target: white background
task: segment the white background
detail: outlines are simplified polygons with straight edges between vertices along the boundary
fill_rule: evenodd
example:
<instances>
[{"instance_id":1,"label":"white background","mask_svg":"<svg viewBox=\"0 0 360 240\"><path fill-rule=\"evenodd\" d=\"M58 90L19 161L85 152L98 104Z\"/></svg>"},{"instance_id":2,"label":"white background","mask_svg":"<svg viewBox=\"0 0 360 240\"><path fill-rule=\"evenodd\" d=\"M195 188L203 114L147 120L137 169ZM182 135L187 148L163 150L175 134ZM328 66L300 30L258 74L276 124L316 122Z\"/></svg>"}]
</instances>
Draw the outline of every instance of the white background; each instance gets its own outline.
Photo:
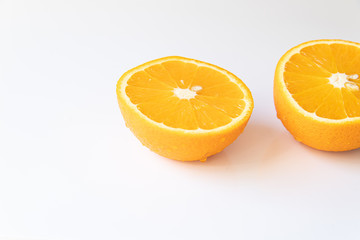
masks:
<instances>
[{"instance_id":1,"label":"white background","mask_svg":"<svg viewBox=\"0 0 360 240\"><path fill-rule=\"evenodd\" d=\"M83 240L114 239L292 239L360 239L360 150L341 153L331 153L314 150L295 141L276 117L272 96L273 75L277 61L290 48L304 41L326 38L338 38L360 42L360 1L285 1L120 1L36 1L0 0L0 236L14 238ZM255 107L250 121L243 134L230 146L204 163L199 162L185 163L163 158L143 147L125 126L117 104L115 86L118 79L126 70L150 60L170 55L178 55L206 61L227 69L241 78L253 93Z\"/></svg>"}]
</instances>

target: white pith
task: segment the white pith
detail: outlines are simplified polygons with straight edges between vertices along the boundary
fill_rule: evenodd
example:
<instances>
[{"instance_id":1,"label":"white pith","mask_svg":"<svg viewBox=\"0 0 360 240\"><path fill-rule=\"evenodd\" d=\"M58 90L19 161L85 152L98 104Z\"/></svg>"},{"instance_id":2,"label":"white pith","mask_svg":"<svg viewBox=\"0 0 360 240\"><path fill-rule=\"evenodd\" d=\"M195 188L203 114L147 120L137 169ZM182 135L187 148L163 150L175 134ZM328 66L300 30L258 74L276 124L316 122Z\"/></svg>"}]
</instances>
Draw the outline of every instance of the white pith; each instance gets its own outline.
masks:
<instances>
[{"instance_id":1,"label":"white pith","mask_svg":"<svg viewBox=\"0 0 360 240\"><path fill-rule=\"evenodd\" d=\"M327 45L339 43L345 44L359 48L360 48L360 44L339 40L318 40L316 41L311 41L297 46L290 50L284 55L279 63L279 70L280 84L284 90L285 89L285 93L289 101L304 115L312 118L317 120L321 122L337 123L346 122L359 121L360 117L349 117L342 119L332 119L320 117L314 113L309 112L303 109L295 100L292 95L287 88L285 84L284 77L284 73L285 65L294 54L300 53L301 49L314 45L319 44L329 44ZM353 80L359 78L358 74L346 75L346 81L344 80L342 75L336 75L341 73L337 73L332 75L329 79L329 83L336 87L346 87L354 90L358 90L358 86L348 81L349 79Z\"/></svg>"},{"instance_id":2,"label":"white pith","mask_svg":"<svg viewBox=\"0 0 360 240\"><path fill-rule=\"evenodd\" d=\"M343 88L345 87L345 83L348 83L348 75L347 75L344 73L334 73L336 74L332 74L332 75L329 79L331 85L332 85L336 88Z\"/></svg>"},{"instance_id":3,"label":"white pith","mask_svg":"<svg viewBox=\"0 0 360 240\"><path fill-rule=\"evenodd\" d=\"M329 79L330 84L334 86L336 88L348 88L351 90L359 90L359 88L357 85L350 81L348 80L355 80L358 78L358 74L348 75L344 73L338 73L340 72L333 74L332 75Z\"/></svg>"},{"instance_id":4,"label":"white pith","mask_svg":"<svg viewBox=\"0 0 360 240\"><path fill-rule=\"evenodd\" d=\"M253 105L252 98L250 94L247 90L246 85L240 81L237 77L226 71L210 64L209 64L195 60L178 57L170 57L172 58L167 58L155 60L151 62L144 64L129 71L123 75L121 80L117 87L126 103L129 106L135 111L143 118L147 120L160 127L165 128L172 131L200 133L215 132L219 132L236 127L240 123L247 121L251 113ZM130 78L135 72L142 71L152 65L159 64L170 60L184 61L182 62L195 64L199 67L204 67L211 68L227 76L229 80L239 86L245 96L241 99L245 102L245 106L242 113L238 117L234 118L231 122L225 125L216 128L210 129L203 129L199 128L194 130L192 130L170 127L162 123L157 122L149 118L140 111L135 104L132 103L130 99L127 95L125 90L127 86L127 82ZM176 90L180 97L190 97L194 94L188 91L195 92L202 90L202 86L194 86L186 91L182 91ZM176 94L175 91L176 87L174 90L174 94ZM184 81L179 81L182 83Z\"/></svg>"},{"instance_id":5,"label":"white pith","mask_svg":"<svg viewBox=\"0 0 360 240\"><path fill-rule=\"evenodd\" d=\"M174 91L174 95L180 99L190 99L195 98L196 94L197 96L197 91L203 90L201 86L194 86L190 88L192 89L186 88L180 88L178 87L173 90ZM182 82L183 84L183 80L179 80Z\"/></svg>"},{"instance_id":6,"label":"white pith","mask_svg":"<svg viewBox=\"0 0 360 240\"><path fill-rule=\"evenodd\" d=\"M189 89L176 88L172 91L174 91L174 95L180 99L189 99L193 98L197 95L196 92L193 91Z\"/></svg>"}]
</instances>

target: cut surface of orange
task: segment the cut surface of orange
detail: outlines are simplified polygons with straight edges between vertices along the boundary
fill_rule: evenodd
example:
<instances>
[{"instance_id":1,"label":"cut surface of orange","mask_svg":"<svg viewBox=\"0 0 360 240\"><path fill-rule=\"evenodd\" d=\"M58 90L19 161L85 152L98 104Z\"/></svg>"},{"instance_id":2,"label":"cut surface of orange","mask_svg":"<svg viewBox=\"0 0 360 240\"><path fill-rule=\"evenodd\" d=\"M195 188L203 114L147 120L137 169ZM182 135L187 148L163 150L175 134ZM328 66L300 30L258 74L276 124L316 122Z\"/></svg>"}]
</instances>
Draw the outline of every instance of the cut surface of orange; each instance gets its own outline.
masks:
<instances>
[{"instance_id":1,"label":"cut surface of orange","mask_svg":"<svg viewBox=\"0 0 360 240\"><path fill-rule=\"evenodd\" d=\"M207 157L219 152L236 139L243 130L250 117L253 107L253 101L250 91L242 81L234 75L227 71L214 65L188 58L173 56L154 60L134 68L125 73L119 80L117 86L118 102L126 124L135 135L144 145L160 155L173 159L186 161L197 160L206 160Z\"/></svg>"},{"instance_id":2,"label":"cut surface of orange","mask_svg":"<svg viewBox=\"0 0 360 240\"><path fill-rule=\"evenodd\" d=\"M315 40L298 45L287 52L280 60L276 69L274 85L274 99L278 116L284 125L297 140L317 149L331 151L344 151L359 148L360 144L360 44L342 40Z\"/></svg>"}]
</instances>

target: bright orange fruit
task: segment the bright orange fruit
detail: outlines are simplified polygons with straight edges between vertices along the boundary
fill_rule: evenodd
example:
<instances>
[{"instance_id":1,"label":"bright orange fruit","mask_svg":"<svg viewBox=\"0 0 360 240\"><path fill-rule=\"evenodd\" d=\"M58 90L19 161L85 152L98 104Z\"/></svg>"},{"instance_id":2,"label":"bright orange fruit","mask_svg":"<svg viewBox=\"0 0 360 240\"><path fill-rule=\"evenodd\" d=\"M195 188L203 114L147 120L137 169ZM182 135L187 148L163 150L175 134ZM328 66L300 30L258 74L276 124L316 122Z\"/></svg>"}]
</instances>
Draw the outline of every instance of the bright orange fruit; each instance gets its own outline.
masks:
<instances>
[{"instance_id":1,"label":"bright orange fruit","mask_svg":"<svg viewBox=\"0 0 360 240\"><path fill-rule=\"evenodd\" d=\"M163 156L173 159L186 161L199 160L205 161L207 157L219 152L235 140L243 130L249 119L253 108L253 101L250 91L241 80L229 72L216 66L197 60L174 56L154 60L134 68L122 75L117 84L117 93L119 105L126 124L134 134L146 147Z\"/></svg>"},{"instance_id":2,"label":"bright orange fruit","mask_svg":"<svg viewBox=\"0 0 360 240\"><path fill-rule=\"evenodd\" d=\"M360 44L342 40L318 40L304 43L297 46L288 51L280 60L276 68L274 87L274 99L278 116L290 133L300 142L317 149L329 151L343 151L360 148Z\"/></svg>"}]
</instances>

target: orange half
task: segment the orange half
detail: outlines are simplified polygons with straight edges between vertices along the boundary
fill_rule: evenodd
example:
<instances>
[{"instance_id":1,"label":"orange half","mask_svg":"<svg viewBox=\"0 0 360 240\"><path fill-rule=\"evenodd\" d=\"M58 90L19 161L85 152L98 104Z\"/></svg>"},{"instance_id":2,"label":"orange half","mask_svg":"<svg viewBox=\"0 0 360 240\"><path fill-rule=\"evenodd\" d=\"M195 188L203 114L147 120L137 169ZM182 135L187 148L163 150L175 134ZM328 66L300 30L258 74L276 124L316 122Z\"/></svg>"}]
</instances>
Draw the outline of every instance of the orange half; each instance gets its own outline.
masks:
<instances>
[{"instance_id":1,"label":"orange half","mask_svg":"<svg viewBox=\"0 0 360 240\"><path fill-rule=\"evenodd\" d=\"M314 148L331 151L342 151L360 148L360 44L342 40L318 40L304 43L297 46L288 51L280 60L276 69L274 88L274 94L275 104L279 117L285 126L293 135L296 139Z\"/></svg>"},{"instance_id":2,"label":"orange half","mask_svg":"<svg viewBox=\"0 0 360 240\"><path fill-rule=\"evenodd\" d=\"M251 114L253 107L253 102L250 91L241 80L229 72L216 66L197 60L174 56L154 60L132 69L124 74L118 82L117 87L118 102L124 118L127 125L144 145L163 156L179 160L204 160L209 156L219 152L236 139L245 126Z\"/></svg>"}]
</instances>

